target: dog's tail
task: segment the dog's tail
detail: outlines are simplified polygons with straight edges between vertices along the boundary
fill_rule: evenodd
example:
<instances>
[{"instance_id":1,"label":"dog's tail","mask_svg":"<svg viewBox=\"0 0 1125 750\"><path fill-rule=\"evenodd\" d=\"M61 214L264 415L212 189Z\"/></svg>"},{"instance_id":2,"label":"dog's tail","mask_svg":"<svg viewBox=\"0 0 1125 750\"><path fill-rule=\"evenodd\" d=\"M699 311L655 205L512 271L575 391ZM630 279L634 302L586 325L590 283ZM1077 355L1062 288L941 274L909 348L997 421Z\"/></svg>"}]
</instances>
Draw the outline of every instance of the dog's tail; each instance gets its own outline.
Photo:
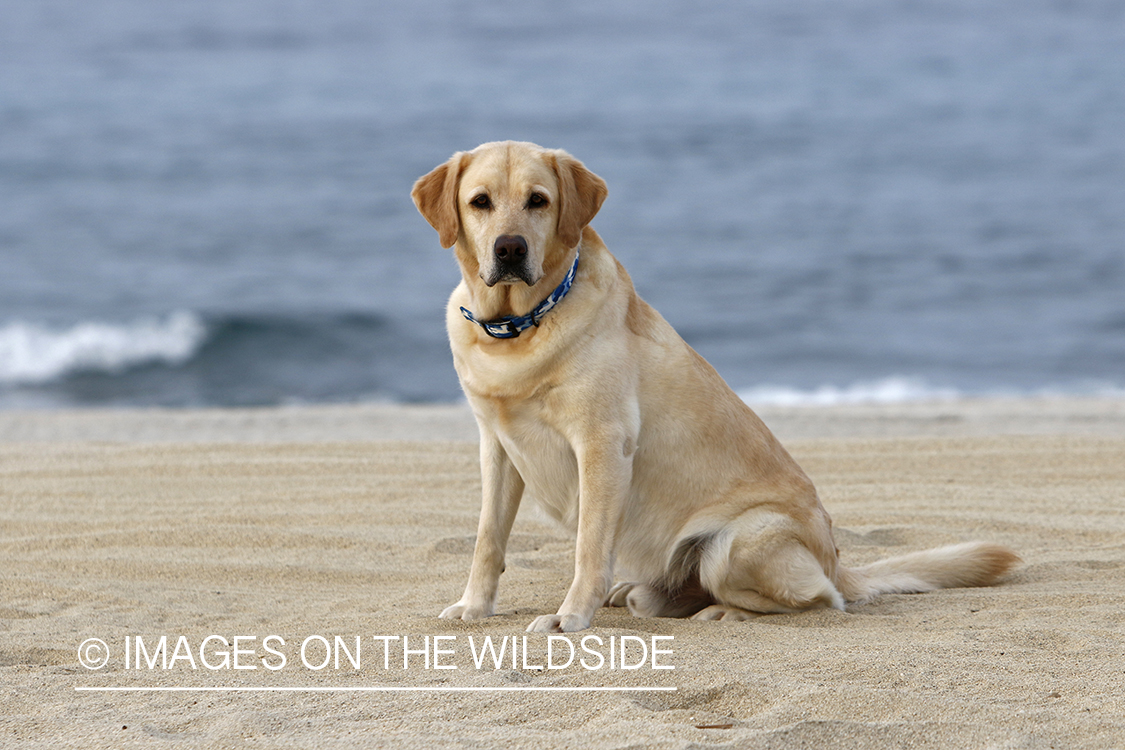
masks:
<instances>
[{"instance_id":1,"label":"dog's tail","mask_svg":"<svg viewBox=\"0 0 1125 750\"><path fill-rule=\"evenodd\" d=\"M857 568L848 568L841 566L837 569L837 588L848 602L865 602L879 595L889 593L921 593L943 588L987 586L997 581L1022 560L1011 549L1000 545L980 542L971 542L906 554L885 559Z\"/></svg>"}]
</instances>

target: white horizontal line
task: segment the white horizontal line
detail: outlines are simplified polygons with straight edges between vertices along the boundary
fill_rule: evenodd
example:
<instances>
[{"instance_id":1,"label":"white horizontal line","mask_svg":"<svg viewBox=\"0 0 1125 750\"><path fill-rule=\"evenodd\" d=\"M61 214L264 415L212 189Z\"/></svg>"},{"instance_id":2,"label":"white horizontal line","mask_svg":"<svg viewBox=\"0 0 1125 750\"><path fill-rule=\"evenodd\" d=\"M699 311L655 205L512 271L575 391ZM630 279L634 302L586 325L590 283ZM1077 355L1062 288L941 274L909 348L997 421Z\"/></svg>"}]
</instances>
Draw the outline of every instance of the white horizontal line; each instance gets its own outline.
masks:
<instances>
[{"instance_id":1,"label":"white horizontal line","mask_svg":"<svg viewBox=\"0 0 1125 750\"><path fill-rule=\"evenodd\" d=\"M161 687L94 687L76 686L74 691L103 692L626 692L677 691L677 687L576 687L528 686L492 687L426 687L404 686L368 687L232 687L225 686L207 687L165 686Z\"/></svg>"}]
</instances>

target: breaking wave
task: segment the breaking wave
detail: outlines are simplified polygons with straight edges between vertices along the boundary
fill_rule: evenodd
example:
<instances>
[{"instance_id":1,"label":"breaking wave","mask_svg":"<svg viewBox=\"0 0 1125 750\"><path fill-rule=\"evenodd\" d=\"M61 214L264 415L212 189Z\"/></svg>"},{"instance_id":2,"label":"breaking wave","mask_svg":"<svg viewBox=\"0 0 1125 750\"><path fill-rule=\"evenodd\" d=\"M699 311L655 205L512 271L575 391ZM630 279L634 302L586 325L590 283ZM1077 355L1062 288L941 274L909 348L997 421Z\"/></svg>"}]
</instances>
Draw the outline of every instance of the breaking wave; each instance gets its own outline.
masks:
<instances>
[{"instance_id":1,"label":"breaking wave","mask_svg":"<svg viewBox=\"0 0 1125 750\"><path fill-rule=\"evenodd\" d=\"M319 403L373 400L408 403L456 401L461 396L439 324L429 321L404 337L402 323L375 313L234 314L204 315L190 310L120 322L84 321L65 327L14 320L0 325L0 407L27 406L133 405L138 406L262 406L296 402ZM857 381L849 385L826 384L811 389L767 384L738 389L738 396L753 406L813 407L858 404L893 404L988 396L1095 396L1125 398L1121 383L1084 381L1050 387L966 389L934 384L920 377L898 375Z\"/></svg>"},{"instance_id":2,"label":"breaking wave","mask_svg":"<svg viewBox=\"0 0 1125 750\"><path fill-rule=\"evenodd\" d=\"M19 321L0 326L0 384L29 385L48 383L75 373L94 372L116 374L141 364L156 363L177 365L187 361L199 350L207 336L207 327L197 315L182 311L163 317L147 317L124 323L82 322L63 329Z\"/></svg>"},{"instance_id":3,"label":"breaking wave","mask_svg":"<svg viewBox=\"0 0 1125 750\"><path fill-rule=\"evenodd\" d=\"M895 376L872 381L861 381L848 386L823 385L810 391L781 386L766 385L740 390L738 395L746 402L753 405L798 406L825 406L876 403L888 404L934 400L950 400L959 398L967 394L954 388L936 387L919 378L901 377Z\"/></svg>"},{"instance_id":4,"label":"breaking wave","mask_svg":"<svg viewBox=\"0 0 1125 750\"><path fill-rule=\"evenodd\" d=\"M899 376L893 376L869 381L860 381L848 386L823 385L817 388L805 390L781 386L766 385L739 390L738 395L751 406L795 406L810 407L867 404L893 404L932 401L947 401L972 397L1036 398L1097 397L1119 399L1125 398L1125 387L1113 382L1096 380L1086 380L1065 385L1041 387L1029 389L992 389L972 391L949 387L934 386L923 378Z\"/></svg>"}]
</instances>

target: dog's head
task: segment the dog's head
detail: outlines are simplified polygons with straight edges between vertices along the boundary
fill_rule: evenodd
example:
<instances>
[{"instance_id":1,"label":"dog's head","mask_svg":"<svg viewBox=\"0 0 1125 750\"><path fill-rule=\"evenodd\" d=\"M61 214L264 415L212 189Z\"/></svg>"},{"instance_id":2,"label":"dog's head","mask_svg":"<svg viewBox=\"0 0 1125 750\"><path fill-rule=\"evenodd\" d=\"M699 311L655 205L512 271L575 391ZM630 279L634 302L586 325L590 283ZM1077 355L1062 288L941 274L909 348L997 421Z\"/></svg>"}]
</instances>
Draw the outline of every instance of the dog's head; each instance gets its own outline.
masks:
<instances>
[{"instance_id":1,"label":"dog's head","mask_svg":"<svg viewBox=\"0 0 1125 750\"><path fill-rule=\"evenodd\" d=\"M538 284L547 269L557 266L581 240L582 231L599 210L607 192L604 181L564 151L544 149L531 143L507 142L487 143L469 152L461 152L417 181L411 194L419 211L438 232L442 247L456 246L456 253L466 275L477 275L489 288L497 284Z\"/></svg>"}]
</instances>

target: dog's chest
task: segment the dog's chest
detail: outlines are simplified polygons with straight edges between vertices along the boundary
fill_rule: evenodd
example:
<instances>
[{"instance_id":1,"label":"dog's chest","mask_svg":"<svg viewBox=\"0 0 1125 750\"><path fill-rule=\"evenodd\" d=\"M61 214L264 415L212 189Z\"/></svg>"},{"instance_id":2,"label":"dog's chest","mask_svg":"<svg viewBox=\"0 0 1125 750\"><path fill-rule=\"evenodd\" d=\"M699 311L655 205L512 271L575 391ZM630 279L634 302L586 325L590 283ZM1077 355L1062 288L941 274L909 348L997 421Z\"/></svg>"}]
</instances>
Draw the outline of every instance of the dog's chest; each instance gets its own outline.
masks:
<instances>
[{"instance_id":1,"label":"dog's chest","mask_svg":"<svg viewBox=\"0 0 1125 750\"><path fill-rule=\"evenodd\" d=\"M571 530L577 529L578 511L579 473L575 453L565 437L538 414L539 410L534 403L525 403L504 408L485 410L481 413L488 426L498 437L513 464L525 482L525 495L535 500L552 517Z\"/></svg>"}]
</instances>

